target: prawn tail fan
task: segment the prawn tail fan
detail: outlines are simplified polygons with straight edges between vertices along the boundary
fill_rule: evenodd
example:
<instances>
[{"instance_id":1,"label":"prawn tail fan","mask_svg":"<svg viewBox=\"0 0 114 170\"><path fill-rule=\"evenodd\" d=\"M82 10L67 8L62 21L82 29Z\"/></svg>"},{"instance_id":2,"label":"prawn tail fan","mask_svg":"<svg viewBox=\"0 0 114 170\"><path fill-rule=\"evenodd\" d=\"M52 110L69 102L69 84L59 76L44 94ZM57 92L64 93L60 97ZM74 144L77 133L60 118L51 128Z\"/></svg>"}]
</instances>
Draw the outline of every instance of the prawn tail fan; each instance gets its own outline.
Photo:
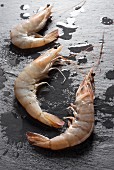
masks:
<instances>
[{"instance_id":1,"label":"prawn tail fan","mask_svg":"<svg viewBox=\"0 0 114 170\"><path fill-rule=\"evenodd\" d=\"M46 148L50 148L50 139L42 135L36 133L28 132L26 134L28 140L32 145L41 147Z\"/></svg>"}]
</instances>

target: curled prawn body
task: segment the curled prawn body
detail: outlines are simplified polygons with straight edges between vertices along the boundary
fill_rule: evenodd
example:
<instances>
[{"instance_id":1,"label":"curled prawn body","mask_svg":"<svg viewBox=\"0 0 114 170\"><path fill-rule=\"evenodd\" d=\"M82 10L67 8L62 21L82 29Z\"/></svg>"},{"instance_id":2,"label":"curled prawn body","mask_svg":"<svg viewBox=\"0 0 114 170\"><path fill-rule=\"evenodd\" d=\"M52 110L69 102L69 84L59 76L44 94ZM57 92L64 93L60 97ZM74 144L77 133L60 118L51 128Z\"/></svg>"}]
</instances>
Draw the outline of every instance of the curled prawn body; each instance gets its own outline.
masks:
<instances>
[{"instance_id":1,"label":"curled prawn body","mask_svg":"<svg viewBox=\"0 0 114 170\"><path fill-rule=\"evenodd\" d=\"M62 47L60 46L56 49L52 48L42 55L36 59L24 68L24 70L20 73L15 82L14 90L16 97L21 104L32 117L45 124L51 126L58 128L62 127L64 123L65 122L61 120L57 117L53 115L46 112L43 112L36 97L36 93L37 89L40 85L47 83L40 80L44 80L43 79L48 77L48 72L53 68L51 68L55 61L58 60L58 54L61 50Z\"/></svg>"},{"instance_id":2,"label":"curled prawn body","mask_svg":"<svg viewBox=\"0 0 114 170\"><path fill-rule=\"evenodd\" d=\"M66 131L58 136L55 137L50 139L37 133L27 132L27 138L29 142L33 145L54 150L58 150L73 146L80 144L88 138L92 132L94 127L94 104L93 106L94 98L94 74L92 68L90 71L85 77L83 81L79 87L76 93L76 99L74 104L71 104L70 108L73 110L73 115L75 116L69 117L65 117L71 119L71 123L68 124L69 127L68 127Z\"/></svg>"},{"instance_id":3,"label":"curled prawn body","mask_svg":"<svg viewBox=\"0 0 114 170\"><path fill-rule=\"evenodd\" d=\"M12 29L10 33L10 37L13 44L18 47L22 49L25 49L39 47L43 46L57 39L58 37L58 30L55 30L50 33L49 33L44 36L39 35L37 32L39 32L45 25L52 12L51 13L52 6L48 5L43 10L31 17L30 18L30 19L20 24L19 24Z\"/></svg>"}]
</instances>

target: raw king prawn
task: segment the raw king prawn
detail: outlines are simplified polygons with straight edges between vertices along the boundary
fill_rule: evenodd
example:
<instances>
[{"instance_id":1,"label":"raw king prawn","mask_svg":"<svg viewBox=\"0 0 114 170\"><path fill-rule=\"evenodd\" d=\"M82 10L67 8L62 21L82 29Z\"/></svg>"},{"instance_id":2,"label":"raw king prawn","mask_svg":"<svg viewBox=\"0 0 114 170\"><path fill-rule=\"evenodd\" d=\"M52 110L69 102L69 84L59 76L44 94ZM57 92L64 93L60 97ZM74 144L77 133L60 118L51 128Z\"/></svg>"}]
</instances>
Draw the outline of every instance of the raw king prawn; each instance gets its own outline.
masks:
<instances>
[{"instance_id":1,"label":"raw king prawn","mask_svg":"<svg viewBox=\"0 0 114 170\"><path fill-rule=\"evenodd\" d=\"M37 120L49 126L52 126L58 128L62 127L64 123L64 121L59 119L58 117L43 111L42 110L37 99L36 94L37 88L42 85L47 83L42 81L43 79L48 78L48 72L52 69L53 64L59 59L59 52L61 51L62 47L63 46L60 46L56 49L52 48L42 55L36 59L24 68L24 70L20 73L15 82L14 89L15 95L18 100L21 104L32 117Z\"/></svg>"},{"instance_id":2,"label":"raw king prawn","mask_svg":"<svg viewBox=\"0 0 114 170\"><path fill-rule=\"evenodd\" d=\"M24 49L39 47L43 46L57 39L58 37L58 31L57 29L49 33L44 36L41 36L41 35L36 32L38 32L42 29L43 29L46 23L52 12L51 13L52 6L48 5L43 9L43 10L36 14L31 17L30 18L30 19L25 21L25 22L19 24L12 29L10 33L10 37L13 44L19 48Z\"/></svg>"},{"instance_id":3,"label":"raw king prawn","mask_svg":"<svg viewBox=\"0 0 114 170\"><path fill-rule=\"evenodd\" d=\"M87 139L89 137L93 130L94 126L94 103L93 105L94 99L94 75L93 70L92 68L88 74L87 74L82 82L79 87L76 93L76 99L74 104L71 104L70 108L73 110L74 117L65 117L69 119L70 119L72 123L68 124L69 126L67 130L63 133L58 136L55 137L50 139L49 138L39 134L30 132L27 132L27 138L29 142L33 145L37 146L54 150L58 150L77 145L81 143Z\"/></svg>"}]
</instances>

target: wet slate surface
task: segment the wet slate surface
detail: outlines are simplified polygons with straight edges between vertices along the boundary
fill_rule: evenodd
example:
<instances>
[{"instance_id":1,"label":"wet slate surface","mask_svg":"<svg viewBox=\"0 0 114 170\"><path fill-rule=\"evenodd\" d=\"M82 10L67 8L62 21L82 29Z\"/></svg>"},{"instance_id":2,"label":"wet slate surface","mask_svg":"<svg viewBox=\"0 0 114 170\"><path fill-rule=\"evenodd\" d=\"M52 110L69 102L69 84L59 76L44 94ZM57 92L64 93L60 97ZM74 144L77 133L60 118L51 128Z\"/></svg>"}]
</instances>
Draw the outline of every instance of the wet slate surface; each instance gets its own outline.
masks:
<instances>
[{"instance_id":1,"label":"wet slate surface","mask_svg":"<svg viewBox=\"0 0 114 170\"><path fill-rule=\"evenodd\" d=\"M44 48L28 50L20 50L12 45L10 41L9 34L12 27L25 19L37 11L41 6L45 6L46 1L18 1L12 0L7 2L3 0L0 3L0 49L0 170L4 169L13 170L26 170L37 169L41 170L62 169L66 169L71 170L75 169L79 170L94 169L110 170L114 169L114 47L113 49L114 41L114 27L113 23L114 9L114 4L111 0L107 1L100 0L92 1L88 0L80 9L80 4L75 8L72 7L81 2L79 0L75 2L71 0L63 1L62 2L54 0L46 3L53 3L54 5L52 21L49 21L47 25L43 31L47 32L57 27L60 33L60 38L55 42L48 45ZM78 146L61 151L52 151L39 148L33 147L27 142L25 135L26 131L33 131L51 137L60 134L62 130L56 130L43 125L37 122L30 117L28 115L15 98L14 93L14 82L16 77L26 64L30 62L46 50L59 44L63 45L62 55L66 57L73 54L78 54L74 57L70 58L75 61L75 64L60 67L67 79L65 83L62 85L63 78L58 71L54 71L50 72L50 76L49 83L54 86L55 90L53 90L46 86L41 89L38 95L38 99L40 100L42 108L62 118L70 113L66 109L70 103L74 101L75 97L75 92L77 89L84 76L80 70L75 67L77 63L80 67L84 67L83 72L85 72L97 62L99 57L103 31L104 33L104 47L101 62L96 72L95 81L96 90L95 109L95 128L93 134L83 143ZM86 49L92 45L91 51Z\"/></svg>"}]
</instances>

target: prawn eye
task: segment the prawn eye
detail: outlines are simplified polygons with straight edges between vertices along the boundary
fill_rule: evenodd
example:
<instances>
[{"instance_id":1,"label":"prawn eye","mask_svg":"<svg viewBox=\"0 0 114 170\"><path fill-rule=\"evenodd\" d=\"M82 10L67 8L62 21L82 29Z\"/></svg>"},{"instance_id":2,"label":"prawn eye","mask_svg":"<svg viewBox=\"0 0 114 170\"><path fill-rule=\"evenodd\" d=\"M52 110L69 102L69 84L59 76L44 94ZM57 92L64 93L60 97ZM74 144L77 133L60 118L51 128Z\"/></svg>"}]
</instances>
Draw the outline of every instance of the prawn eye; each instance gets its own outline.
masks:
<instances>
[{"instance_id":1,"label":"prawn eye","mask_svg":"<svg viewBox=\"0 0 114 170\"><path fill-rule=\"evenodd\" d=\"M51 6L49 5L51 4L47 4L47 7Z\"/></svg>"},{"instance_id":2,"label":"prawn eye","mask_svg":"<svg viewBox=\"0 0 114 170\"><path fill-rule=\"evenodd\" d=\"M94 77L95 75L95 73L91 73L91 76Z\"/></svg>"}]
</instances>

